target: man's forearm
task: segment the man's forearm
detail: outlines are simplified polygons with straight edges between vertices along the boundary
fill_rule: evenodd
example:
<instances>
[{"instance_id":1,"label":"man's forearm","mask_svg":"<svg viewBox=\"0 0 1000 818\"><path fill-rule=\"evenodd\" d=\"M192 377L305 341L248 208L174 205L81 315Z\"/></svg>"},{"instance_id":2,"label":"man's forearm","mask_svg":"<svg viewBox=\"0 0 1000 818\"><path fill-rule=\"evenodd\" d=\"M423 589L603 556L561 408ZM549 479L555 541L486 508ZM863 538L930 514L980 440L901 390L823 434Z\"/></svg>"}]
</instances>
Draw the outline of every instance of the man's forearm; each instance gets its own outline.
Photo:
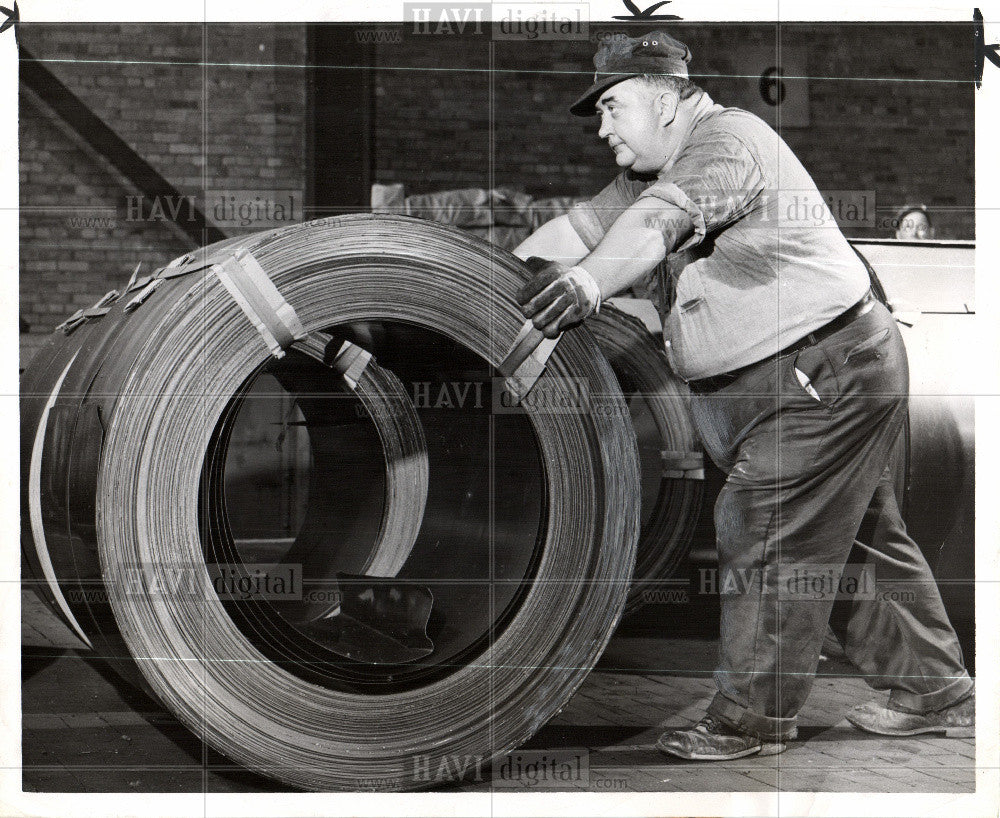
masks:
<instances>
[{"instance_id":1,"label":"man's forearm","mask_svg":"<svg viewBox=\"0 0 1000 818\"><path fill-rule=\"evenodd\" d=\"M668 204L656 205L647 197L640 207L634 206L625 211L614 223L594 250L577 264L587 271L598 283L603 298L611 297L633 286L644 278L671 252L685 241L693 232L692 221L685 211Z\"/></svg>"},{"instance_id":2,"label":"man's forearm","mask_svg":"<svg viewBox=\"0 0 1000 818\"><path fill-rule=\"evenodd\" d=\"M558 261L571 266L587 255L588 249L571 224L565 214L545 223L513 250L513 254L524 260L532 256Z\"/></svg>"},{"instance_id":3,"label":"man's forearm","mask_svg":"<svg viewBox=\"0 0 1000 818\"><path fill-rule=\"evenodd\" d=\"M534 275L518 292L517 299L525 316L548 338L557 338L560 332L581 322L599 310L602 300L625 290L650 273L657 264L691 235L694 229L690 217L682 209L647 196L619 216L594 250L585 256L582 252L567 262L566 256L526 258ZM517 248L517 254L544 253L558 243L545 236L533 241L537 233ZM565 226L576 233L567 218ZM576 241L583 247L583 241L576 235Z\"/></svg>"}]
</instances>

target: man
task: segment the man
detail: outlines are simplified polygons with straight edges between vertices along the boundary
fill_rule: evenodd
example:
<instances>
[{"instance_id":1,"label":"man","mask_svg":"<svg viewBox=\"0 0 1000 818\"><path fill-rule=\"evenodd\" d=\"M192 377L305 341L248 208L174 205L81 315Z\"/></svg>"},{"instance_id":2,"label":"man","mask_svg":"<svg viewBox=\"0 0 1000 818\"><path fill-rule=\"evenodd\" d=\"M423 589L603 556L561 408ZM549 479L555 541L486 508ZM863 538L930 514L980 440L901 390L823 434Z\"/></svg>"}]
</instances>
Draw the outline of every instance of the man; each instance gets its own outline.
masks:
<instances>
[{"instance_id":1,"label":"man","mask_svg":"<svg viewBox=\"0 0 1000 818\"><path fill-rule=\"evenodd\" d=\"M911 240L923 241L931 238L931 225L930 218L927 208L923 205L910 205L902 208L896 215L894 222L897 226L895 238L903 240Z\"/></svg>"},{"instance_id":2,"label":"man","mask_svg":"<svg viewBox=\"0 0 1000 818\"><path fill-rule=\"evenodd\" d=\"M838 581L848 560L878 582L878 591L837 602L848 609L832 623L848 655L873 688L890 691L887 707L871 703L855 708L847 718L863 730L894 736L934 733L973 735L973 685L927 564L902 523L886 462L907 410L908 370L902 341L891 314L872 295L867 272L832 220L795 219L791 196L822 203L815 184L778 134L751 113L717 105L687 78L688 48L662 31L603 44L596 55L594 84L570 109L576 115L600 114L600 129L623 172L595 198L541 227L515 250L536 273L519 295L525 314L550 338L599 310L601 301L643 280L669 255L670 279L659 288L667 354L675 373L691 387L693 420L707 451L728 477L714 508L721 578L740 577L739 592L722 594L717 692L703 719L690 729L666 732L657 743L662 751L688 759L719 760L784 751L813 680L837 589L817 593L817 582ZM896 584L917 594L883 594Z\"/></svg>"}]
</instances>

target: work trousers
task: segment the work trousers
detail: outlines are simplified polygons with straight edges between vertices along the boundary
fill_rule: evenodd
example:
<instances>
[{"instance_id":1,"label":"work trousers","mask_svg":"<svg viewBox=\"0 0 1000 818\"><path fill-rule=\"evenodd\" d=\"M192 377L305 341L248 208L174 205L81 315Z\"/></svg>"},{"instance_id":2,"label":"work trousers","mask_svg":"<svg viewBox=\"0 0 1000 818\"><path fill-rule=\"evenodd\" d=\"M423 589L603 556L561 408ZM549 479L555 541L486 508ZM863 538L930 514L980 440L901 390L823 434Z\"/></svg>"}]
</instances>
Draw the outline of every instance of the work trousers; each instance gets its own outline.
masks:
<instances>
[{"instance_id":1,"label":"work trousers","mask_svg":"<svg viewBox=\"0 0 1000 818\"><path fill-rule=\"evenodd\" d=\"M733 728L771 739L788 737L811 688L834 602L848 607L836 630L847 655L873 688L890 690L890 706L914 714L939 709L966 697L974 686L964 667L960 646L948 619L930 569L902 521L887 463L906 416L909 378L905 347L894 320L884 305L879 304L831 336L800 351L767 359L742 372L734 382L713 392L692 395L692 417L707 452L728 477L715 505L721 609L719 661L714 677L719 691L707 711Z\"/></svg>"}]
</instances>

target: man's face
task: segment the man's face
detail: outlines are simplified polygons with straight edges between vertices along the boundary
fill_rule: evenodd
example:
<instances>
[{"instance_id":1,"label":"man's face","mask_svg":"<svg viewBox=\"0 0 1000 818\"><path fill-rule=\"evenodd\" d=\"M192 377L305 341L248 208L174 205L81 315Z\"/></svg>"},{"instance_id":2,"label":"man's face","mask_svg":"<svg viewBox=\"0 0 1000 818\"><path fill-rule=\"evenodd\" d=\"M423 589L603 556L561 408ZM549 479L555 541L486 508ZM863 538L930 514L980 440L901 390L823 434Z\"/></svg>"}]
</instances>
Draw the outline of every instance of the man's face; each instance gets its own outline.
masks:
<instances>
[{"instance_id":1,"label":"man's face","mask_svg":"<svg viewBox=\"0 0 1000 818\"><path fill-rule=\"evenodd\" d=\"M666 136L666 131L674 113L667 113L666 124L660 97L664 92L636 78L631 78L612 86L600 97L595 106L601 118L600 137L607 140L615 155L616 165L643 173L652 173L661 169L669 155Z\"/></svg>"},{"instance_id":2,"label":"man's face","mask_svg":"<svg viewBox=\"0 0 1000 818\"><path fill-rule=\"evenodd\" d=\"M897 239L918 240L926 240L929 236L930 226L928 218L923 212L919 211L912 211L904 215L899 224L896 235Z\"/></svg>"}]
</instances>

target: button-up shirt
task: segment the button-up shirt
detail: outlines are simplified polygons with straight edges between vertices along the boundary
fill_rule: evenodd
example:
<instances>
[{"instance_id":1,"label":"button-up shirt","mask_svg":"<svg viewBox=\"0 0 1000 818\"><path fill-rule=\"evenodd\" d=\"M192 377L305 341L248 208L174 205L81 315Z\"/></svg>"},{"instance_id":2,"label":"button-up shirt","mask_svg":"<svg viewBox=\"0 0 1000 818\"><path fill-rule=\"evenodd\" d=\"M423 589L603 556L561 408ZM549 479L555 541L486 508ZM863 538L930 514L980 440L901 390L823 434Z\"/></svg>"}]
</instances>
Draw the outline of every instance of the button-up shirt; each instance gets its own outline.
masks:
<instances>
[{"instance_id":1,"label":"button-up shirt","mask_svg":"<svg viewBox=\"0 0 1000 818\"><path fill-rule=\"evenodd\" d=\"M678 376L688 380L716 375L762 360L829 322L859 300L871 285L867 271L844 237L813 180L782 138L758 117L741 109L720 107L704 92L697 102L678 151L654 178L641 178L626 170L592 200L576 205L569 215L570 222L591 251L619 216L635 202L649 207L651 225L656 225L664 201L688 213L695 230L668 258L675 291L673 304L660 304L668 356Z\"/></svg>"}]
</instances>

